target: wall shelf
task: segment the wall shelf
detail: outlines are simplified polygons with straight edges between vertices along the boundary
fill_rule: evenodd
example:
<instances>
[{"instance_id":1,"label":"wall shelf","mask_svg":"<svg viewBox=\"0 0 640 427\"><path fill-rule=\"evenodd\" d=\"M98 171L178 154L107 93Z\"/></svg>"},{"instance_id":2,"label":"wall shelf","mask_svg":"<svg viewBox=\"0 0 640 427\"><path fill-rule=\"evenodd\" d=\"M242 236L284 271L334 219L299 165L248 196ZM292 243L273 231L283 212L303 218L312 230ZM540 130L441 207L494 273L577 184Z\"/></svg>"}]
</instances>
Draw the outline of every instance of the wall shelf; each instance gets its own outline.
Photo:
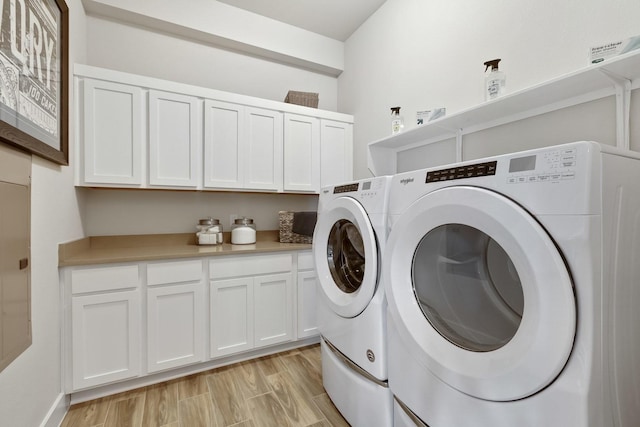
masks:
<instances>
[{"instance_id":1,"label":"wall shelf","mask_svg":"<svg viewBox=\"0 0 640 427\"><path fill-rule=\"evenodd\" d=\"M577 71L472 107L393 136L387 137L368 144L369 160L369 168L375 176L397 173L397 154L403 151L450 139L456 139L456 161L462 161L462 139L463 135L599 99L616 94L616 129L617 147L629 149L629 108L631 90L640 88L640 51L635 51L598 64L589 66Z\"/></svg>"}]
</instances>

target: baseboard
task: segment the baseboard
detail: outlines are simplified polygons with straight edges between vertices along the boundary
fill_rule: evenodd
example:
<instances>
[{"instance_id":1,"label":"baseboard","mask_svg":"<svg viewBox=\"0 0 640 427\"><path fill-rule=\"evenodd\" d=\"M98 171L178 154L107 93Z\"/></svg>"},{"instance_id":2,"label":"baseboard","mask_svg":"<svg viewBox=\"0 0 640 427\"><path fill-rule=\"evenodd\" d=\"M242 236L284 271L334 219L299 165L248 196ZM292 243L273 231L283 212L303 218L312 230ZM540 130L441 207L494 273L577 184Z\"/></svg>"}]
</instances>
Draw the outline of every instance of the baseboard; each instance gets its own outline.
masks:
<instances>
[{"instance_id":1,"label":"baseboard","mask_svg":"<svg viewBox=\"0 0 640 427\"><path fill-rule=\"evenodd\" d=\"M54 402L44 419L40 425L40 427L59 427L68 411L70 405L70 401L69 396L62 393L60 393Z\"/></svg>"}]
</instances>

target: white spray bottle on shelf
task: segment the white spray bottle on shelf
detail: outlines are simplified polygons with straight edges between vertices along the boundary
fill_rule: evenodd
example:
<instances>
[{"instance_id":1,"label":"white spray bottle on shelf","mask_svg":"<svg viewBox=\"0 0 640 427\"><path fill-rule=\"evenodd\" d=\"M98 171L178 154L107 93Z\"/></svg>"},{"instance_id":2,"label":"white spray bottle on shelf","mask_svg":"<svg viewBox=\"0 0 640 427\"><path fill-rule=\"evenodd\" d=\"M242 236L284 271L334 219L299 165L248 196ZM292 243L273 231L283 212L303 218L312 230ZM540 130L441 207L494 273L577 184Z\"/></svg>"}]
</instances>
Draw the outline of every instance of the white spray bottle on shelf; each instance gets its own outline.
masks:
<instances>
[{"instance_id":1,"label":"white spray bottle on shelf","mask_svg":"<svg viewBox=\"0 0 640 427\"><path fill-rule=\"evenodd\" d=\"M491 71L485 76L485 101L491 100L503 95L505 93L506 79L505 73L499 70L499 63L502 59L495 59L484 62L485 68L485 73L491 66Z\"/></svg>"},{"instance_id":2,"label":"white spray bottle on shelf","mask_svg":"<svg viewBox=\"0 0 640 427\"><path fill-rule=\"evenodd\" d=\"M399 134L397 133L403 132L402 131L404 127L403 118L400 114L400 108L402 107L392 107L391 110L391 121L392 135Z\"/></svg>"}]
</instances>

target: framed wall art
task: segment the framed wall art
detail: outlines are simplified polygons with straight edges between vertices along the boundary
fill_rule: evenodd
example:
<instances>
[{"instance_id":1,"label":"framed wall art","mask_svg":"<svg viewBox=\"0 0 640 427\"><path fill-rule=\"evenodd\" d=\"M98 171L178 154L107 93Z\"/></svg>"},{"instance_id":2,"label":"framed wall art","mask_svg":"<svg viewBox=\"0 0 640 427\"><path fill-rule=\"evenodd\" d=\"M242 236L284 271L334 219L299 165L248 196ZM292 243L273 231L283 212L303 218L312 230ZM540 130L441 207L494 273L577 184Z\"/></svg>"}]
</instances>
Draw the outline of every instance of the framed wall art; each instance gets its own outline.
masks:
<instances>
[{"instance_id":1,"label":"framed wall art","mask_svg":"<svg viewBox=\"0 0 640 427\"><path fill-rule=\"evenodd\" d=\"M0 0L0 141L17 147L62 165L68 165L68 46L69 36L68 8L64 0Z\"/></svg>"}]
</instances>

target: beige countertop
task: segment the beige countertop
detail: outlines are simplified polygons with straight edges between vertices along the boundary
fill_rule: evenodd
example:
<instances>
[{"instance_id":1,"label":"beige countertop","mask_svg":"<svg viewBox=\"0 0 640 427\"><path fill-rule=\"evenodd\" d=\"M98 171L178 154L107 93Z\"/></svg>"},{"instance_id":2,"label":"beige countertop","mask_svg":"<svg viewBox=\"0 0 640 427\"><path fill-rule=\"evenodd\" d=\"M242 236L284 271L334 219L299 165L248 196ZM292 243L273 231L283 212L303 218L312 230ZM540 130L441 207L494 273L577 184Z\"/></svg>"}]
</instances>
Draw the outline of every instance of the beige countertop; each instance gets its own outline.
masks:
<instances>
[{"instance_id":1,"label":"beige countertop","mask_svg":"<svg viewBox=\"0 0 640 427\"><path fill-rule=\"evenodd\" d=\"M257 231L257 243L245 245L230 245L230 233L225 233L225 244L212 246L200 246L195 243L195 233L147 235L108 236L94 236L59 245L59 267L112 263L130 262L167 259L231 255L284 251L311 250L312 244L290 243L281 243L277 240L280 234L276 231Z\"/></svg>"}]
</instances>

